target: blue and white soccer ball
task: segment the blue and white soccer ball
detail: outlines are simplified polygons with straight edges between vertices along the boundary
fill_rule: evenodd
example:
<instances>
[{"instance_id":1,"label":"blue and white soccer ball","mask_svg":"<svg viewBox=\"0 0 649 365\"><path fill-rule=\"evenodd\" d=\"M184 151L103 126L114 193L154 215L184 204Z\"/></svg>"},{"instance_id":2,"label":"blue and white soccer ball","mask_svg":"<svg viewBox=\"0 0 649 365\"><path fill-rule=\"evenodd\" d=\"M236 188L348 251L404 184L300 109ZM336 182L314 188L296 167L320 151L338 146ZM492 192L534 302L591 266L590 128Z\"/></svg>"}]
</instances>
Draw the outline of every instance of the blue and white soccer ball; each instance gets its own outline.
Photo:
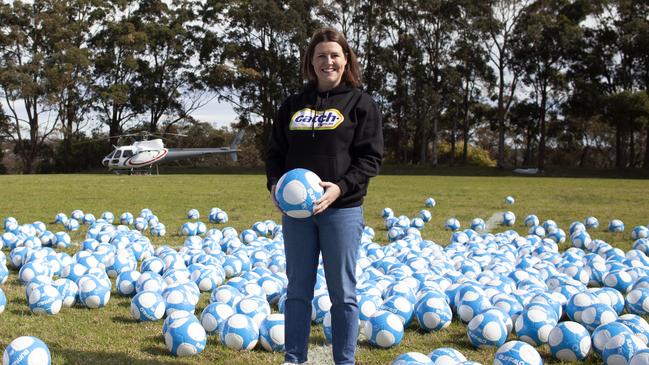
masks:
<instances>
[{"instance_id":1,"label":"blue and white soccer ball","mask_svg":"<svg viewBox=\"0 0 649 365\"><path fill-rule=\"evenodd\" d=\"M540 237L545 237L546 233L544 228L542 226L537 225L529 227L528 232L528 234L533 235Z\"/></svg>"},{"instance_id":2,"label":"blue and white soccer ball","mask_svg":"<svg viewBox=\"0 0 649 365\"><path fill-rule=\"evenodd\" d=\"M242 293L236 288L230 285L226 284L219 287L212 291L210 298L210 302L221 302L233 307L244 297Z\"/></svg>"},{"instance_id":3,"label":"blue and white soccer ball","mask_svg":"<svg viewBox=\"0 0 649 365\"><path fill-rule=\"evenodd\" d=\"M231 316L235 313L232 307L226 303L218 302L213 302L205 307L201 314L201 323L208 335L214 335L220 333L222 327L230 316Z\"/></svg>"},{"instance_id":4,"label":"blue and white soccer ball","mask_svg":"<svg viewBox=\"0 0 649 365\"><path fill-rule=\"evenodd\" d=\"M440 365L457 364L467 360L465 356L459 351L453 348L443 347L442 348L438 348L430 352L428 355L434 365Z\"/></svg>"},{"instance_id":5,"label":"blue and white soccer ball","mask_svg":"<svg viewBox=\"0 0 649 365\"><path fill-rule=\"evenodd\" d=\"M70 308L76 303L79 291L78 286L75 282L69 279L64 278L60 278L52 282L52 286L54 286L58 291L62 298L62 307Z\"/></svg>"},{"instance_id":6,"label":"blue and white soccer ball","mask_svg":"<svg viewBox=\"0 0 649 365\"><path fill-rule=\"evenodd\" d=\"M587 229L597 229L599 226L599 222L597 218L593 216L588 216L590 217L586 217L584 221L584 224Z\"/></svg>"},{"instance_id":7,"label":"blue and white soccer ball","mask_svg":"<svg viewBox=\"0 0 649 365\"><path fill-rule=\"evenodd\" d=\"M41 275L52 276L50 270L49 265L45 261L41 260L33 260L35 261L30 261L21 266L18 274L20 281L24 284L28 283L35 277Z\"/></svg>"},{"instance_id":8,"label":"blue and white soccer ball","mask_svg":"<svg viewBox=\"0 0 649 365\"><path fill-rule=\"evenodd\" d=\"M434 207L436 206L436 202L434 198L430 197L428 197L425 201L424 203L426 207Z\"/></svg>"},{"instance_id":9,"label":"blue and white soccer ball","mask_svg":"<svg viewBox=\"0 0 649 365\"><path fill-rule=\"evenodd\" d=\"M64 213L60 213L56 214L54 221L55 224L59 224L63 225L67 222L68 218L66 214Z\"/></svg>"},{"instance_id":10,"label":"blue and white soccer ball","mask_svg":"<svg viewBox=\"0 0 649 365\"><path fill-rule=\"evenodd\" d=\"M521 341L509 341L499 347L495 355L493 365L542 365L543 363L542 359L536 349L529 344Z\"/></svg>"},{"instance_id":11,"label":"blue and white soccer ball","mask_svg":"<svg viewBox=\"0 0 649 365\"><path fill-rule=\"evenodd\" d=\"M32 289L28 297L28 302L30 310L35 314L44 314L53 315L58 314L62 306L62 297L57 289L51 285L47 284L38 286Z\"/></svg>"},{"instance_id":12,"label":"blue and white soccer ball","mask_svg":"<svg viewBox=\"0 0 649 365\"><path fill-rule=\"evenodd\" d=\"M19 224L16 218L12 217L5 217L3 221L3 227L6 233L7 232L13 232L19 229Z\"/></svg>"},{"instance_id":13,"label":"blue and white soccer ball","mask_svg":"<svg viewBox=\"0 0 649 365\"><path fill-rule=\"evenodd\" d=\"M539 346L548 342L548 338L551 330L556 326L557 322L555 318L555 313L551 314L537 307L534 307L529 309L524 310L517 318L514 326L516 333L520 340L534 346Z\"/></svg>"},{"instance_id":14,"label":"blue and white soccer ball","mask_svg":"<svg viewBox=\"0 0 649 365\"><path fill-rule=\"evenodd\" d=\"M527 216L526 217L524 221L525 226L530 227L537 226L540 224L540 220L539 219L536 215L532 214L531 214Z\"/></svg>"},{"instance_id":15,"label":"blue and white soccer ball","mask_svg":"<svg viewBox=\"0 0 649 365\"><path fill-rule=\"evenodd\" d=\"M110 282L106 283L107 282L92 275L85 275L78 280L79 289L79 300L87 307L93 309L104 307L108 302L110 298Z\"/></svg>"},{"instance_id":16,"label":"blue and white soccer ball","mask_svg":"<svg viewBox=\"0 0 649 365\"><path fill-rule=\"evenodd\" d=\"M515 200L513 196L506 196L504 200L506 204L511 205L515 203Z\"/></svg>"},{"instance_id":17,"label":"blue and white soccer ball","mask_svg":"<svg viewBox=\"0 0 649 365\"><path fill-rule=\"evenodd\" d=\"M143 291L134 296L131 301L130 311L133 318L138 321L158 321L165 315L165 301L159 292Z\"/></svg>"},{"instance_id":18,"label":"blue and white soccer ball","mask_svg":"<svg viewBox=\"0 0 649 365\"><path fill-rule=\"evenodd\" d=\"M390 218L395 216L394 212L391 208L387 207L382 210L381 217L385 219Z\"/></svg>"},{"instance_id":19,"label":"blue and white soccer ball","mask_svg":"<svg viewBox=\"0 0 649 365\"><path fill-rule=\"evenodd\" d=\"M190 219L198 219L200 218L200 214L198 210L199 209L190 209L187 214L187 218Z\"/></svg>"},{"instance_id":20,"label":"blue and white soccer ball","mask_svg":"<svg viewBox=\"0 0 649 365\"><path fill-rule=\"evenodd\" d=\"M195 283L188 281L184 283L172 282L162 293L165 303L165 312L167 315L179 310L194 313L197 300L201 292L196 287ZM192 286L193 290L188 287Z\"/></svg>"},{"instance_id":21,"label":"blue and white soccer ball","mask_svg":"<svg viewBox=\"0 0 649 365\"><path fill-rule=\"evenodd\" d=\"M82 223L86 225L91 225L95 223L96 221L96 217L91 213L87 213L83 216Z\"/></svg>"},{"instance_id":22,"label":"blue and white soccer ball","mask_svg":"<svg viewBox=\"0 0 649 365\"><path fill-rule=\"evenodd\" d=\"M464 290L460 290L455 297L455 302L457 309L456 311L461 320L465 323L467 323L482 311L491 307L492 305L482 289L477 286Z\"/></svg>"},{"instance_id":23,"label":"blue and white soccer ball","mask_svg":"<svg viewBox=\"0 0 649 365\"><path fill-rule=\"evenodd\" d=\"M644 365L649 364L649 349L644 349L637 351L633 356L629 362L629 365Z\"/></svg>"},{"instance_id":24,"label":"blue and white soccer ball","mask_svg":"<svg viewBox=\"0 0 649 365\"><path fill-rule=\"evenodd\" d=\"M515 223L516 217L514 213L510 211L507 211L503 213L502 220L502 225L507 226L513 226Z\"/></svg>"},{"instance_id":25,"label":"blue and white soccer ball","mask_svg":"<svg viewBox=\"0 0 649 365\"><path fill-rule=\"evenodd\" d=\"M115 217L113 213L109 211L106 211L101 214L100 218L104 220L110 224L113 224L115 219Z\"/></svg>"},{"instance_id":26,"label":"blue and white soccer ball","mask_svg":"<svg viewBox=\"0 0 649 365\"><path fill-rule=\"evenodd\" d=\"M571 236L580 231L585 231L586 229L585 225L581 222L579 221L575 221L570 224L569 229L568 231Z\"/></svg>"},{"instance_id":27,"label":"blue and white soccer ball","mask_svg":"<svg viewBox=\"0 0 649 365\"><path fill-rule=\"evenodd\" d=\"M592 305L598 302L597 297L589 292L582 292L575 294L570 298L565 306L565 311L569 318L574 321L581 323L582 319L581 320L583 311L590 307Z\"/></svg>"},{"instance_id":28,"label":"blue and white soccer ball","mask_svg":"<svg viewBox=\"0 0 649 365\"><path fill-rule=\"evenodd\" d=\"M259 341L265 350L273 352L285 352L285 324L284 326L285 319L283 314L271 314L262 321L259 328L260 333L259 337Z\"/></svg>"},{"instance_id":29,"label":"blue and white soccer ball","mask_svg":"<svg viewBox=\"0 0 649 365\"><path fill-rule=\"evenodd\" d=\"M475 231L480 232L485 230L486 226L486 225L485 221L481 218L477 217L479 218L475 218L471 221L470 228Z\"/></svg>"},{"instance_id":30,"label":"blue and white soccer ball","mask_svg":"<svg viewBox=\"0 0 649 365\"><path fill-rule=\"evenodd\" d=\"M562 361L567 361L584 360L588 355L591 348L591 341L590 334L586 328L578 323L570 321L560 322L559 324L551 330L548 341L552 355L556 358Z\"/></svg>"},{"instance_id":31,"label":"blue and white soccer ball","mask_svg":"<svg viewBox=\"0 0 649 365\"><path fill-rule=\"evenodd\" d=\"M629 313L640 315L644 315L649 314L649 288L643 287L632 289L626 296L626 308Z\"/></svg>"},{"instance_id":32,"label":"blue and white soccer ball","mask_svg":"<svg viewBox=\"0 0 649 365\"><path fill-rule=\"evenodd\" d=\"M229 218L227 213L219 208L212 208L208 217L209 221L209 222L217 224L223 223L227 223Z\"/></svg>"},{"instance_id":33,"label":"blue and white soccer ball","mask_svg":"<svg viewBox=\"0 0 649 365\"><path fill-rule=\"evenodd\" d=\"M430 222L430 221L432 218L432 214L429 210L425 209L422 209L418 214L418 215L425 223Z\"/></svg>"},{"instance_id":34,"label":"blue and white soccer ball","mask_svg":"<svg viewBox=\"0 0 649 365\"><path fill-rule=\"evenodd\" d=\"M582 231L577 231L571 235L572 246L581 249L588 249L591 245L592 240L590 234L585 230L580 230Z\"/></svg>"},{"instance_id":35,"label":"blue and white soccer ball","mask_svg":"<svg viewBox=\"0 0 649 365\"><path fill-rule=\"evenodd\" d=\"M148 222L146 218L140 217L136 217L134 223L134 228L139 231L141 232L147 229L148 225Z\"/></svg>"},{"instance_id":36,"label":"blue and white soccer ball","mask_svg":"<svg viewBox=\"0 0 649 365\"><path fill-rule=\"evenodd\" d=\"M287 172L281 177L277 183L275 191L275 198L281 210L290 217L297 218L306 218L312 216L315 203L324 193L324 189L320 185L321 179L314 173L306 169L298 168Z\"/></svg>"},{"instance_id":37,"label":"blue and white soccer ball","mask_svg":"<svg viewBox=\"0 0 649 365\"><path fill-rule=\"evenodd\" d=\"M493 311L500 311L496 309L493 310L487 310L480 313L469 321L467 328L468 337L473 346L478 348L489 347L498 347L505 343L508 336L508 328L503 320L504 316L504 312L499 316Z\"/></svg>"},{"instance_id":38,"label":"blue and white soccer ball","mask_svg":"<svg viewBox=\"0 0 649 365\"><path fill-rule=\"evenodd\" d=\"M617 322L613 322L601 325L594 330L591 335L592 345L593 349L600 355L601 355L604 348L609 339L623 332L626 332L633 335L633 331L628 327L622 323L615 321Z\"/></svg>"},{"instance_id":39,"label":"blue and white soccer ball","mask_svg":"<svg viewBox=\"0 0 649 365\"><path fill-rule=\"evenodd\" d=\"M234 350L250 350L255 347L259 339L259 328L252 318L243 314L235 313L227 319L221 330L220 339L222 344Z\"/></svg>"},{"instance_id":40,"label":"blue and white soccer ball","mask_svg":"<svg viewBox=\"0 0 649 365\"><path fill-rule=\"evenodd\" d=\"M24 336L14 339L4 351L3 358L3 365L26 365L30 364L47 365L51 364L51 357L50 352L46 344L41 340L35 337L29 336Z\"/></svg>"},{"instance_id":41,"label":"blue and white soccer ball","mask_svg":"<svg viewBox=\"0 0 649 365\"><path fill-rule=\"evenodd\" d=\"M649 228L640 225L633 228L631 232L631 238L634 240L645 238L649 238Z\"/></svg>"},{"instance_id":42,"label":"blue and white soccer ball","mask_svg":"<svg viewBox=\"0 0 649 365\"><path fill-rule=\"evenodd\" d=\"M401 342L404 334L404 328L401 319L396 315L388 311L383 310L379 310L372 315L365 323L363 330L363 332L371 345L376 347L387 348L397 345Z\"/></svg>"},{"instance_id":43,"label":"blue and white soccer ball","mask_svg":"<svg viewBox=\"0 0 649 365\"><path fill-rule=\"evenodd\" d=\"M448 327L452 320L452 310L443 294L434 292L430 292L420 297L415 307L415 315L419 324L420 329L427 332L430 331L439 330Z\"/></svg>"},{"instance_id":44,"label":"blue and white soccer ball","mask_svg":"<svg viewBox=\"0 0 649 365\"><path fill-rule=\"evenodd\" d=\"M136 284L141 274L137 271L133 270L127 270L122 272L117 276L116 281L116 286L117 292L121 295L126 296L130 296L136 294Z\"/></svg>"},{"instance_id":45,"label":"blue and white soccer ball","mask_svg":"<svg viewBox=\"0 0 649 365\"><path fill-rule=\"evenodd\" d=\"M624 230L624 224L621 220L617 219L614 219L609 222L608 229L609 232L623 232Z\"/></svg>"},{"instance_id":46,"label":"blue and white soccer ball","mask_svg":"<svg viewBox=\"0 0 649 365\"><path fill-rule=\"evenodd\" d=\"M618 317L618 320L616 321L625 325L632 330L634 334L640 338L645 344L649 343L649 323L642 317L638 315L632 314L625 314Z\"/></svg>"},{"instance_id":47,"label":"blue and white soccer ball","mask_svg":"<svg viewBox=\"0 0 649 365\"><path fill-rule=\"evenodd\" d=\"M207 339L206 332L196 317L192 314L178 310L178 318L170 321L163 331L166 346L172 355L181 357L188 356L192 356L201 353L205 347Z\"/></svg>"},{"instance_id":48,"label":"blue and white soccer ball","mask_svg":"<svg viewBox=\"0 0 649 365\"><path fill-rule=\"evenodd\" d=\"M1 287L0 289L0 315L3 311L4 312L7 302L6 296L3 291Z\"/></svg>"},{"instance_id":49,"label":"blue and white soccer ball","mask_svg":"<svg viewBox=\"0 0 649 365\"><path fill-rule=\"evenodd\" d=\"M585 326L588 331L593 331L602 324L606 324L617 320L618 316L614 309L607 304L601 303L594 303L584 310L581 315L581 324Z\"/></svg>"},{"instance_id":50,"label":"blue and white soccer ball","mask_svg":"<svg viewBox=\"0 0 649 365\"><path fill-rule=\"evenodd\" d=\"M613 270L604 275L603 280L603 284L607 287L616 289L622 293L625 294L630 290L633 284L633 279L627 271L623 270Z\"/></svg>"},{"instance_id":51,"label":"blue and white soccer ball","mask_svg":"<svg viewBox=\"0 0 649 365\"><path fill-rule=\"evenodd\" d=\"M394 360L390 365L432 365L434 364L430 357L424 354L417 352L409 352L400 355L396 358Z\"/></svg>"},{"instance_id":52,"label":"blue and white soccer ball","mask_svg":"<svg viewBox=\"0 0 649 365\"><path fill-rule=\"evenodd\" d=\"M64 225L65 229L69 231L75 231L79 230L80 226L79 220L78 220L74 218L69 218Z\"/></svg>"},{"instance_id":53,"label":"blue and white soccer ball","mask_svg":"<svg viewBox=\"0 0 649 365\"><path fill-rule=\"evenodd\" d=\"M639 351L647 348L646 343L636 335L625 332L623 332L610 338L605 345L601 355L606 364L628 364L632 357Z\"/></svg>"},{"instance_id":54,"label":"blue and white soccer ball","mask_svg":"<svg viewBox=\"0 0 649 365\"><path fill-rule=\"evenodd\" d=\"M258 328L264 318L271 314L271 310L270 306L267 301L263 298L255 296L246 296L237 303L234 308L236 314L243 314L247 316L253 320Z\"/></svg>"},{"instance_id":55,"label":"blue and white soccer ball","mask_svg":"<svg viewBox=\"0 0 649 365\"><path fill-rule=\"evenodd\" d=\"M123 225L132 225L134 222L134 217L132 213L128 212L125 212L120 215L120 223Z\"/></svg>"},{"instance_id":56,"label":"blue and white soccer ball","mask_svg":"<svg viewBox=\"0 0 649 365\"><path fill-rule=\"evenodd\" d=\"M162 223L159 223L159 222L154 225L150 225L150 234L155 237L161 237L166 235L166 226Z\"/></svg>"},{"instance_id":57,"label":"blue and white soccer ball","mask_svg":"<svg viewBox=\"0 0 649 365\"><path fill-rule=\"evenodd\" d=\"M331 301L329 297L328 292L324 291L325 292L316 293L312 300L311 320L315 323L322 323L323 320L326 313L329 312L332 305Z\"/></svg>"},{"instance_id":58,"label":"blue and white soccer ball","mask_svg":"<svg viewBox=\"0 0 649 365\"><path fill-rule=\"evenodd\" d=\"M454 218L448 218L445 222L445 226L443 227L447 230L454 231L456 231L460 229L460 223L458 219Z\"/></svg>"},{"instance_id":59,"label":"blue and white soccer ball","mask_svg":"<svg viewBox=\"0 0 649 365\"><path fill-rule=\"evenodd\" d=\"M397 315L401 320L405 327L407 327L411 320L413 316L414 312L414 303L410 301L407 297L401 295L395 294L397 295L392 295L385 299L381 306L380 306L379 310L386 310L391 312Z\"/></svg>"},{"instance_id":60,"label":"blue and white soccer ball","mask_svg":"<svg viewBox=\"0 0 649 365\"><path fill-rule=\"evenodd\" d=\"M560 228L558 229L553 231L546 235L546 237L558 244L563 243L566 241L566 234L564 230Z\"/></svg>"}]
</instances>

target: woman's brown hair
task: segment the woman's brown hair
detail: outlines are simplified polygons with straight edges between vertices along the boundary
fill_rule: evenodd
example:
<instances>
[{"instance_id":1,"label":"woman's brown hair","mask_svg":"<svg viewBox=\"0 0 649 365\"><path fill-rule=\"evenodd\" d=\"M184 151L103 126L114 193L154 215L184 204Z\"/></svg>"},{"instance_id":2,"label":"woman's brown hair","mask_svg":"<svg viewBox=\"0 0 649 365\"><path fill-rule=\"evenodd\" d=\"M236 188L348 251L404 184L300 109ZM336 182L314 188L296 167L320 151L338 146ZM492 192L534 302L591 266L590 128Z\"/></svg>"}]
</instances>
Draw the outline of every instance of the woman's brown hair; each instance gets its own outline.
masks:
<instances>
[{"instance_id":1,"label":"woman's brown hair","mask_svg":"<svg viewBox=\"0 0 649 365\"><path fill-rule=\"evenodd\" d=\"M357 57L355 53L348 44L343 34L333 28L323 28L318 30L313 34L305 55L302 66L302 74L304 79L317 86L317 76L311 63L317 44L324 42L336 42L341 46L347 61L344 72L341 80L348 85L354 87L360 87L362 84L362 78L360 68Z\"/></svg>"}]
</instances>

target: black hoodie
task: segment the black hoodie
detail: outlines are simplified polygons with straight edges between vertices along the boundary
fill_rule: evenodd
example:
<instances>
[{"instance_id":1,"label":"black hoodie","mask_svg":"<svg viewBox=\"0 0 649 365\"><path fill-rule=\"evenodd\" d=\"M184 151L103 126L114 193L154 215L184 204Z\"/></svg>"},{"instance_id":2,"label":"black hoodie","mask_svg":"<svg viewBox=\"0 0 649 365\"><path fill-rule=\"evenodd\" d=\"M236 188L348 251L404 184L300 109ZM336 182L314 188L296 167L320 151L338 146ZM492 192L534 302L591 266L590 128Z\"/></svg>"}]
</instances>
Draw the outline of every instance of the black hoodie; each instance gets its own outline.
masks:
<instances>
[{"instance_id":1,"label":"black hoodie","mask_svg":"<svg viewBox=\"0 0 649 365\"><path fill-rule=\"evenodd\" d=\"M341 196L330 206L334 208L354 207L361 205L366 192L370 178L377 175L381 166L383 151L383 141L381 115L376 104L368 94L358 89L343 84L327 92L318 92L315 87L309 86L302 92L286 99L278 111L273 124L266 162L267 186L269 190L285 172L295 168L306 168L316 173L322 180L337 184L341 190Z\"/></svg>"}]
</instances>

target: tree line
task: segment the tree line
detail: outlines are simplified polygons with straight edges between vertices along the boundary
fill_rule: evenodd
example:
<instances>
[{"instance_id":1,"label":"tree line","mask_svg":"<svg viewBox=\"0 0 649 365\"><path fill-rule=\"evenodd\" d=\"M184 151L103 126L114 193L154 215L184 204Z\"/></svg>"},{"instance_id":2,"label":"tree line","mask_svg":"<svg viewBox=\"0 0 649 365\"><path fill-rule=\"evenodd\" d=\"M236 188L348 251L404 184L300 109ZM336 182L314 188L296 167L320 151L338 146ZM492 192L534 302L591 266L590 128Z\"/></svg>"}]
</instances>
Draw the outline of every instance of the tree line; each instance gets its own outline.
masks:
<instances>
[{"instance_id":1,"label":"tree line","mask_svg":"<svg viewBox=\"0 0 649 365\"><path fill-rule=\"evenodd\" d=\"M24 2L3 0L0 9L0 142L11 145L24 173L39 172L56 149L58 171L75 171L79 155L89 155L89 148L81 142L101 139L105 142L91 144L94 153L106 153L122 134L136 130L165 134L204 128L191 114L215 98L231 104L239 118L233 129L246 128L261 162L275 111L286 96L301 90L300 63L312 32L325 25L341 29L358 54L363 70L365 90L374 96L383 110L387 160L395 163L427 165L472 163L472 152L485 154L500 168L562 166L649 168L649 3L643 0L336 0L164 0L56 0Z\"/></svg>"}]
</instances>

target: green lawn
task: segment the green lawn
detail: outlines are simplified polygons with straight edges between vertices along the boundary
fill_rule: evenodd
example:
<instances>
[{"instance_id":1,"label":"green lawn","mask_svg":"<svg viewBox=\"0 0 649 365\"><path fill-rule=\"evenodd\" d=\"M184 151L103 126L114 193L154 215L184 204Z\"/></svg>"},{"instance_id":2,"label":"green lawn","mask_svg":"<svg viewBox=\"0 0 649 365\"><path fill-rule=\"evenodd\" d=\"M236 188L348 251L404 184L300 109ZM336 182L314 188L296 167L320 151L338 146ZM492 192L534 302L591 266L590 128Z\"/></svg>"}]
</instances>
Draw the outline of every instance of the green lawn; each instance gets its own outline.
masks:
<instances>
[{"instance_id":1,"label":"green lawn","mask_svg":"<svg viewBox=\"0 0 649 365\"><path fill-rule=\"evenodd\" d=\"M571 222L593 215L600 219L600 229L590 234L625 250L631 247L630 231L634 226L649 224L649 207L646 202L647 181L640 180L573 178L415 176L392 176L374 178L364 205L366 223L377 231L377 242L385 243L387 239L380 213L384 207L391 207L397 215L404 214L412 217L424 208L424 200L431 195L437 200L437 207L432 209L433 219L422 232L425 238L446 246L450 233L442 229L446 218L456 216L465 228L474 216L487 219L495 213L510 209L518 216L515 228L521 233L526 232L521 222L527 214L535 213L541 220L552 219L566 230ZM127 210L137 215L142 208L150 208L167 227L167 237L153 240L155 244L182 245L183 238L175 235L190 208L198 208L205 223L210 208L219 207L229 214L229 225L240 231L251 226L254 221L280 218L271 205L265 186L265 178L260 175L202 175L136 176L76 175L0 176L0 218L13 216L23 223L39 220L46 222L54 233L60 229L49 224L57 213L81 209L99 216L104 211L111 211L117 215ZM281 354L270 354L262 350L247 352L234 352L219 344L210 336L205 352L192 358L174 358L168 354L161 333L162 323L139 323L132 320L129 313L130 298L119 297L114 291L107 308L92 310L79 307L64 309L56 316L37 316L30 313L15 271L11 271L9 282L2 287L8 298L7 308L0 316L0 349L4 349L11 340L22 335L36 335L48 344L55 364L110 364L133 363L160 364L277 364L284 358ZM358 364L388 364L399 354L410 351L429 352L437 347L454 346L472 360L491 365L495 350L474 350L468 342L465 325L454 322L450 328L434 333L419 333L414 326L408 329L401 345L387 350L373 349L363 341L358 345ZM325 362L322 330L314 328L311 338L317 365ZM605 232L605 226L613 217L625 221L626 233L618 234ZM558 363L549 356L549 351L545 345L539 349L546 363ZM204 293L197 309L198 316L209 300ZM515 196L516 204L505 206L503 198L508 195ZM596 364L602 361L591 355L587 363ZM75 233L73 240L80 241L83 235Z\"/></svg>"}]
</instances>

